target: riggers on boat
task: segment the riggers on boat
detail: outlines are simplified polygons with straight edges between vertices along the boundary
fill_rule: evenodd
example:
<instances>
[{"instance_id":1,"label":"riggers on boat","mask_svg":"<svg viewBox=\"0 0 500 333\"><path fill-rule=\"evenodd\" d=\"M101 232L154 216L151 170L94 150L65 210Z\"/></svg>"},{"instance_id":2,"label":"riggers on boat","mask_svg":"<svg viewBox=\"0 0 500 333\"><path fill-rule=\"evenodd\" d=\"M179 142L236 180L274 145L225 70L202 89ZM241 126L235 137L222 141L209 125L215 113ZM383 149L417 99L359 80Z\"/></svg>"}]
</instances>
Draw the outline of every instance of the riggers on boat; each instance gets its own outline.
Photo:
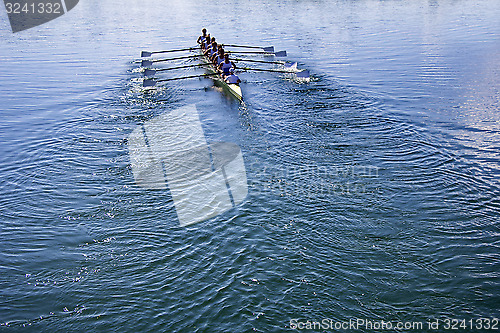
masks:
<instances>
[{"instance_id":1,"label":"riggers on boat","mask_svg":"<svg viewBox=\"0 0 500 333\"><path fill-rule=\"evenodd\" d=\"M223 88L240 101L242 101L243 97L241 87L237 84L232 84L226 83L223 76L219 73L218 69L214 66L212 62L207 56L204 55L199 59L206 64L207 64L206 68L209 73L214 74L218 74L211 76L214 80L215 84ZM200 51L203 55L203 50L200 44Z\"/></svg>"},{"instance_id":2,"label":"riggers on boat","mask_svg":"<svg viewBox=\"0 0 500 333\"><path fill-rule=\"evenodd\" d=\"M206 28L202 30L203 35L198 38L198 46L160 51L142 51L141 57L150 57L154 54L187 51L194 51L198 50L200 54L160 59L141 60L141 65L144 69L144 76L153 76L158 72L162 72L180 69L196 67L206 67L208 73L163 79L147 78L143 80L143 87L155 87L157 83L170 81L204 77L212 77L216 85L220 86L240 101L244 100L243 99L242 91L239 85L241 81L233 72L235 66L233 62L228 68L229 62L228 54L234 55L239 54L249 55L250 54L279 57L287 57L286 51L281 51L275 52L273 46L265 47L244 45L224 44L219 45L215 42L215 38L206 33ZM249 67L239 67L240 70L251 71L293 74L297 79L306 80L310 79L308 70L297 70L297 63L293 63L289 64L285 61L271 61L233 58L233 60L244 63L247 62L284 65L284 69L269 69ZM184 59L193 59L200 58L200 63L159 69L146 68L156 63L167 62ZM230 51L224 52L223 46L238 48L260 49L262 51ZM222 60L225 55L224 62Z\"/></svg>"}]
</instances>

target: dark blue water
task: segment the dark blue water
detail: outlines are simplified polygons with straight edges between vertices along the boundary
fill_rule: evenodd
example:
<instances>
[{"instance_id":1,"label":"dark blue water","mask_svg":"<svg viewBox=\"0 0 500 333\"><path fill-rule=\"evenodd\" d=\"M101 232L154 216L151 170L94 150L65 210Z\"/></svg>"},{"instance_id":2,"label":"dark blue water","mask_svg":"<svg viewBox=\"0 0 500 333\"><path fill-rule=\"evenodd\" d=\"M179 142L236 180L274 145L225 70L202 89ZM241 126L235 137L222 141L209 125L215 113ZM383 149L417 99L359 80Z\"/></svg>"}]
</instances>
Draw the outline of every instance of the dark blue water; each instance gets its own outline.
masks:
<instances>
[{"instance_id":1,"label":"dark blue water","mask_svg":"<svg viewBox=\"0 0 500 333\"><path fill-rule=\"evenodd\" d=\"M29 30L12 35L5 13L0 18L0 151L0 326L1 331L66 332L277 332L290 330L291 320L344 322L358 320L424 323L421 331L429 331L428 322L438 320L442 330L450 319L499 318L500 295L500 199L500 91L500 3L496 1L280 1L267 4L253 1L243 3L178 1L168 3L157 1L84 1L63 17ZM236 142L243 154L250 192L242 204L210 220L180 228L170 191L144 190L135 184L126 138L138 126L180 107L195 104L208 142ZM141 89L137 61L142 50L163 50L193 45L203 26L222 42L268 46L289 52L287 58L312 72L311 83L297 82L282 74L241 72L244 105L221 92L210 79L171 81L149 92ZM204 73L202 69L187 69L157 76L163 78ZM374 331L367 326L344 331ZM176 64L195 64L187 59ZM475 331L468 326L459 331Z\"/></svg>"}]
</instances>

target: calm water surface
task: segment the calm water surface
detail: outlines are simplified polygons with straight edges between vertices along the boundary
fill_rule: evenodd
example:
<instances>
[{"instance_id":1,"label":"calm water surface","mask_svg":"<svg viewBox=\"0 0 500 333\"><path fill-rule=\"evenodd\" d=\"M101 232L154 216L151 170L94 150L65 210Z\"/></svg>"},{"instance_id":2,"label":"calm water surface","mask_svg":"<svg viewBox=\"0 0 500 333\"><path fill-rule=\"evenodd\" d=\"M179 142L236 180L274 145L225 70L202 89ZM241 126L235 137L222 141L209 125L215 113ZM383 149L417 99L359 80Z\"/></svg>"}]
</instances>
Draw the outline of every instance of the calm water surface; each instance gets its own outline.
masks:
<instances>
[{"instance_id":1,"label":"calm water surface","mask_svg":"<svg viewBox=\"0 0 500 333\"><path fill-rule=\"evenodd\" d=\"M87 0L56 21L12 35L5 11L0 10L0 103L3 120L0 124L0 330L8 332L278 332L290 330L290 320L355 319L423 322L434 319L499 317L500 291L500 111L500 2L492 0L476 1L319 1L231 2ZM180 227L169 191L147 191L135 186L126 141L135 127L174 109L196 103L208 142L231 141L242 147L250 191L244 203L215 218L187 227ZM311 83L299 83L274 73L240 73L246 102L243 106L220 92L209 79L169 82L150 92L141 90L137 61L142 50L162 50L193 45L203 25L222 42L276 47L288 51L288 59L312 71ZM187 69L159 75L163 78L204 73L199 69Z\"/></svg>"}]
</instances>

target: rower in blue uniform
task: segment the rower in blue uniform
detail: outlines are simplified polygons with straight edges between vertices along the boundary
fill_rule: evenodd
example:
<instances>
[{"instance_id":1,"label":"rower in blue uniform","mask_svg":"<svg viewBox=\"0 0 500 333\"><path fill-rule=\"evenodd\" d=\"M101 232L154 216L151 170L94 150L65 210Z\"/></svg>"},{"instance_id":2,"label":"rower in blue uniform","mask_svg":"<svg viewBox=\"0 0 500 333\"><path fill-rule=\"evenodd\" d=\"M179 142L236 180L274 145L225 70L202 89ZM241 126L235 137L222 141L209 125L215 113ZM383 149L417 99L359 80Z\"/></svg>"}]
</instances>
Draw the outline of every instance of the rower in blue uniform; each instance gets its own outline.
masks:
<instances>
[{"instance_id":1,"label":"rower in blue uniform","mask_svg":"<svg viewBox=\"0 0 500 333\"><path fill-rule=\"evenodd\" d=\"M209 49L212 45L212 44L216 42L216 41L215 37L211 37L211 39L209 39L208 43Z\"/></svg>"},{"instance_id":2,"label":"rower in blue uniform","mask_svg":"<svg viewBox=\"0 0 500 333\"><path fill-rule=\"evenodd\" d=\"M225 58L225 55L224 50L221 46L218 51L218 54L212 58L212 61L216 67L217 68L219 67L220 63L224 62Z\"/></svg>"},{"instance_id":3,"label":"rower in blue uniform","mask_svg":"<svg viewBox=\"0 0 500 333\"><path fill-rule=\"evenodd\" d=\"M210 38L211 40L210 34L207 34L206 36L201 43L201 47L203 51L205 51L209 42Z\"/></svg>"},{"instance_id":4,"label":"rower in blue uniform","mask_svg":"<svg viewBox=\"0 0 500 333\"><path fill-rule=\"evenodd\" d=\"M209 59L213 59L212 58L217 56L218 50L218 44L215 42L213 42L212 45L212 49L210 51Z\"/></svg>"},{"instance_id":5,"label":"rower in blue uniform","mask_svg":"<svg viewBox=\"0 0 500 333\"><path fill-rule=\"evenodd\" d=\"M229 69L230 75L225 78L226 83L230 84L234 84L239 85L240 82L241 84L241 81L238 76L234 73L234 68Z\"/></svg>"},{"instance_id":6,"label":"rower in blue uniform","mask_svg":"<svg viewBox=\"0 0 500 333\"><path fill-rule=\"evenodd\" d=\"M211 47L207 48L204 53L210 60L214 54L217 54L217 43L215 42L214 41L211 45Z\"/></svg>"},{"instance_id":7,"label":"rower in blue uniform","mask_svg":"<svg viewBox=\"0 0 500 333\"><path fill-rule=\"evenodd\" d=\"M207 50L211 48L212 39L214 42L215 40L215 38L214 37L210 37L210 34L207 34L207 36L205 40L202 44L202 49L206 51Z\"/></svg>"},{"instance_id":8,"label":"rower in blue uniform","mask_svg":"<svg viewBox=\"0 0 500 333\"><path fill-rule=\"evenodd\" d=\"M236 67L233 62L232 63L229 59L229 55L226 53L225 55L224 62L220 63L218 68L223 72L221 73L225 76L229 76L230 74L230 69L232 69L236 68Z\"/></svg>"},{"instance_id":9,"label":"rower in blue uniform","mask_svg":"<svg viewBox=\"0 0 500 333\"><path fill-rule=\"evenodd\" d=\"M207 31L204 27L202 30L202 35L198 37L197 43L200 44L202 44L205 40L207 36L207 34L206 36Z\"/></svg>"}]
</instances>

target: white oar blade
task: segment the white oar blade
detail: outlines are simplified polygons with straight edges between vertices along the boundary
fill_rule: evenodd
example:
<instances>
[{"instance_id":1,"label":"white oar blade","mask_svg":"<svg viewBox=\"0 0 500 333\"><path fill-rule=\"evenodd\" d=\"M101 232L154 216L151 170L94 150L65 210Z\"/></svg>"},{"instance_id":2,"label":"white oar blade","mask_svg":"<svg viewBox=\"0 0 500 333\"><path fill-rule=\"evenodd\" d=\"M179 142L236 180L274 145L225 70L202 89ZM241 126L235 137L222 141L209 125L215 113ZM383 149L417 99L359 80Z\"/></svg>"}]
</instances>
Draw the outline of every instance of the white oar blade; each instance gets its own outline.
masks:
<instances>
[{"instance_id":1,"label":"white oar blade","mask_svg":"<svg viewBox=\"0 0 500 333\"><path fill-rule=\"evenodd\" d=\"M274 46L269 46L271 47L263 47L262 49L266 52L274 53Z\"/></svg>"},{"instance_id":2,"label":"white oar blade","mask_svg":"<svg viewBox=\"0 0 500 333\"><path fill-rule=\"evenodd\" d=\"M143 87L150 87L155 86L157 82L156 81L151 79L148 79L143 81Z\"/></svg>"},{"instance_id":3,"label":"white oar blade","mask_svg":"<svg viewBox=\"0 0 500 333\"><path fill-rule=\"evenodd\" d=\"M151 57L152 53L147 51L142 51L141 53L141 57Z\"/></svg>"},{"instance_id":4,"label":"white oar blade","mask_svg":"<svg viewBox=\"0 0 500 333\"><path fill-rule=\"evenodd\" d=\"M309 78L310 76L309 70L304 70L300 72L297 72L296 75L298 78Z\"/></svg>"},{"instance_id":5,"label":"white oar blade","mask_svg":"<svg viewBox=\"0 0 500 333\"><path fill-rule=\"evenodd\" d=\"M141 67L147 67L152 65L152 61L148 60L142 60L141 63Z\"/></svg>"},{"instance_id":6,"label":"white oar blade","mask_svg":"<svg viewBox=\"0 0 500 333\"><path fill-rule=\"evenodd\" d=\"M275 56L280 57L286 57L287 55L286 51L280 51L278 52L277 53L276 51Z\"/></svg>"},{"instance_id":7,"label":"white oar blade","mask_svg":"<svg viewBox=\"0 0 500 333\"><path fill-rule=\"evenodd\" d=\"M292 62L294 63L286 64L285 62L285 66L286 68L294 70L297 69L297 62Z\"/></svg>"},{"instance_id":8,"label":"white oar blade","mask_svg":"<svg viewBox=\"0 0 500 333\"><path fill-rule=\"evenodd\" d=\"M152 76L156 74L156 70L149 69L145 69L144 74L146 76Z\"/></svg>"}]
</instances>

